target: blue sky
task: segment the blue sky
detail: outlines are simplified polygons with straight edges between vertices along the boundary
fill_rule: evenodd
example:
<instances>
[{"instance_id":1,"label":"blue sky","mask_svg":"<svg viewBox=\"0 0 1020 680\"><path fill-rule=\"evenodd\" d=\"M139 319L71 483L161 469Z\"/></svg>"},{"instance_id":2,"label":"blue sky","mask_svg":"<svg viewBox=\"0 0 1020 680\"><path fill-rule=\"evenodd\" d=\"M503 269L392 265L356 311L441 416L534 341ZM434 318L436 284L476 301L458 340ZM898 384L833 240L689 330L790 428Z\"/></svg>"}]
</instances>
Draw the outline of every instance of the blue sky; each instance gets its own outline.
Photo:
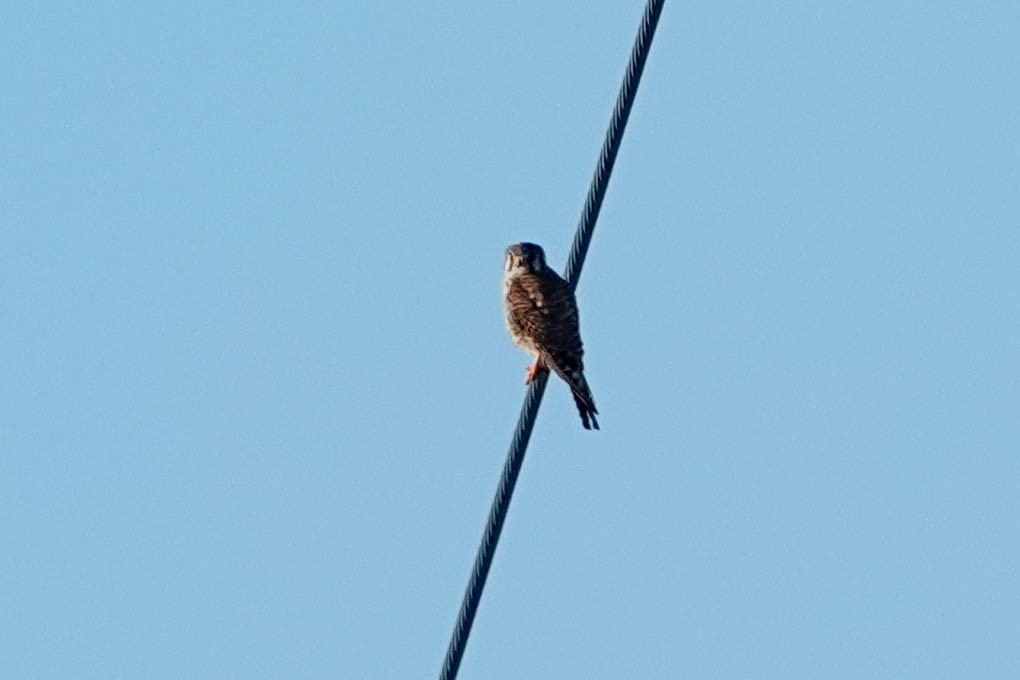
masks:
<instances>
[{"instance_id":1,"label":"blue sky","mask_svg":"<svg viewBox=\"0 0 1020 680\"><path fill-rule=\"evenodd\" d=\"M505 336L498 292L505 245L525 239L542 243L558 269L563 264L642 9L641 3L443 3L162 4L112 2L25 4L7 9L0 42L0 401L0 676L16 678L428 678L438 671L525 389L520 380L528 360ZM460 675L465 678L1016 678L1020 673L1020 232L1020 7L1015 2L689 3L667 3L578 292L590 381L601 411L602 432L584 432L562 383L549 388Z\"/></svg>"}]
</instances>

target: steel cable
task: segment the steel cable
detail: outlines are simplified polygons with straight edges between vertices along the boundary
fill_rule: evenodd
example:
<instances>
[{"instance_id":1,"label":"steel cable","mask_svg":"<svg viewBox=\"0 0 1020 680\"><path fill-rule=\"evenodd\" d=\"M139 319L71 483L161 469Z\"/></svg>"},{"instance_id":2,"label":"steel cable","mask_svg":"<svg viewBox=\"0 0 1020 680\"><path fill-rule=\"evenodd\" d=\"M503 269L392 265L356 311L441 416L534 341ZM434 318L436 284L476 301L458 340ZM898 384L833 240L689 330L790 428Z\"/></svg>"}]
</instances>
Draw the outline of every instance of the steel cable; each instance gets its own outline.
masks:
<instances>
[{"instance_id":1,"label":"steel cable","mask_svg":"<svg viewBox=\"0 0 1020 680\"><path fill-rule=\"evenodd\" d=\"M542 374L530 385L513 437L464 597L440 675L440 680L454 680L457 674L507 513L548 379L548 372ZM665 0L648 0L616 104L582 213L563 276L574 290L586 256L631 109Z\"/></svg>"}]
</instances>

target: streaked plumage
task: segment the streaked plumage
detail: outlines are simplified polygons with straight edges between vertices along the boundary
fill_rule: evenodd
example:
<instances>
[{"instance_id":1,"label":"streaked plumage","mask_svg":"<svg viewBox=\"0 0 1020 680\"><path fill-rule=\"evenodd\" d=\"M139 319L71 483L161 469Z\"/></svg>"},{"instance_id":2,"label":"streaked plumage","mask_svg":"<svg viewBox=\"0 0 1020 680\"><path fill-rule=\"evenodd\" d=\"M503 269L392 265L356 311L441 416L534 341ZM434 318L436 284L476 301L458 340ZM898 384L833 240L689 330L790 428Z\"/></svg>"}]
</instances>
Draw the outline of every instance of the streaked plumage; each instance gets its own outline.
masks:
<instances>
[{"instance_id":1,"label":"streaked plumage","mask_svg":"<svg viewBox=\"0 0 1020 680\"><path fill-rule=\"evenodd\" d=\"M529 370L527 383L538 371L551 369L566 382L571 391L585 429L600 429L595 416L598 412L584 375L583 356L584 352L579 330L579 321L576 300L566 281L546 264L544 252L540 246L530 243L518 243L507 248L503 285L508 330L515 344L535 357L535 363Z\"/></svg>"}]
</instances>

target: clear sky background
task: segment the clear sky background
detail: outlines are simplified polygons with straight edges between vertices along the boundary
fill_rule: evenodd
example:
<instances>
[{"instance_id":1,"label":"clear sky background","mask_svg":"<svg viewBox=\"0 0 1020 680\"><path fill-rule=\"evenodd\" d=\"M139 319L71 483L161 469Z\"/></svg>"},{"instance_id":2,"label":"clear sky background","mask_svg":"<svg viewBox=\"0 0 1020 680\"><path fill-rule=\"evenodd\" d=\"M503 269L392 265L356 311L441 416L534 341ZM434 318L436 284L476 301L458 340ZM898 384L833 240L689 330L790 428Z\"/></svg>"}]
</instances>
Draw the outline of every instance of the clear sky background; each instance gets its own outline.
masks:
<instances>
[{"instance_id":1,"label":"clear sky background","mask_svg":"<svg viewBox=\"0 0 1020 680\"><path fill-rule=\"evenodd\" d=\"M504 246L523 239L542 243L556 268L563 265L643 6L635 3L24 3L6 8L0 43L0 670L2 678L433 678L439 669L522 399L525 357L505 336L499 288ZM461 672L461 678L1020 678L1020 6L1018 2L671 2L667 4L578 291L588 370L604 430L584 432L562 383L550 384Z\"/></svg>"}]
</instances>

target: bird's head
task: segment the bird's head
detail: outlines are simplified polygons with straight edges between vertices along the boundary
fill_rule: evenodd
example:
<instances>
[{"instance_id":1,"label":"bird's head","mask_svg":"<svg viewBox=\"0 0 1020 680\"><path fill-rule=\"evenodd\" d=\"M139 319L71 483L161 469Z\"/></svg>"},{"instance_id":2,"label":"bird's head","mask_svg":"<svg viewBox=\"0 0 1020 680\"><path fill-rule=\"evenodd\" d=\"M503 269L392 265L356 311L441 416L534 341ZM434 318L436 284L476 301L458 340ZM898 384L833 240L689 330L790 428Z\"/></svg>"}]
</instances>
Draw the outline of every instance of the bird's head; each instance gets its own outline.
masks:
<instances>
[{"instance_id":1,"label":"bird's head","mask_svg":"<svg viewBox=\"0 0 1020 680\"><path fill-rule=\"evenodd\" d=\"M508 247L506 251L505 272L511 276L540 271L546 267L544 250L538 244L523 242Z\"/></svg>"}]
</instances>

